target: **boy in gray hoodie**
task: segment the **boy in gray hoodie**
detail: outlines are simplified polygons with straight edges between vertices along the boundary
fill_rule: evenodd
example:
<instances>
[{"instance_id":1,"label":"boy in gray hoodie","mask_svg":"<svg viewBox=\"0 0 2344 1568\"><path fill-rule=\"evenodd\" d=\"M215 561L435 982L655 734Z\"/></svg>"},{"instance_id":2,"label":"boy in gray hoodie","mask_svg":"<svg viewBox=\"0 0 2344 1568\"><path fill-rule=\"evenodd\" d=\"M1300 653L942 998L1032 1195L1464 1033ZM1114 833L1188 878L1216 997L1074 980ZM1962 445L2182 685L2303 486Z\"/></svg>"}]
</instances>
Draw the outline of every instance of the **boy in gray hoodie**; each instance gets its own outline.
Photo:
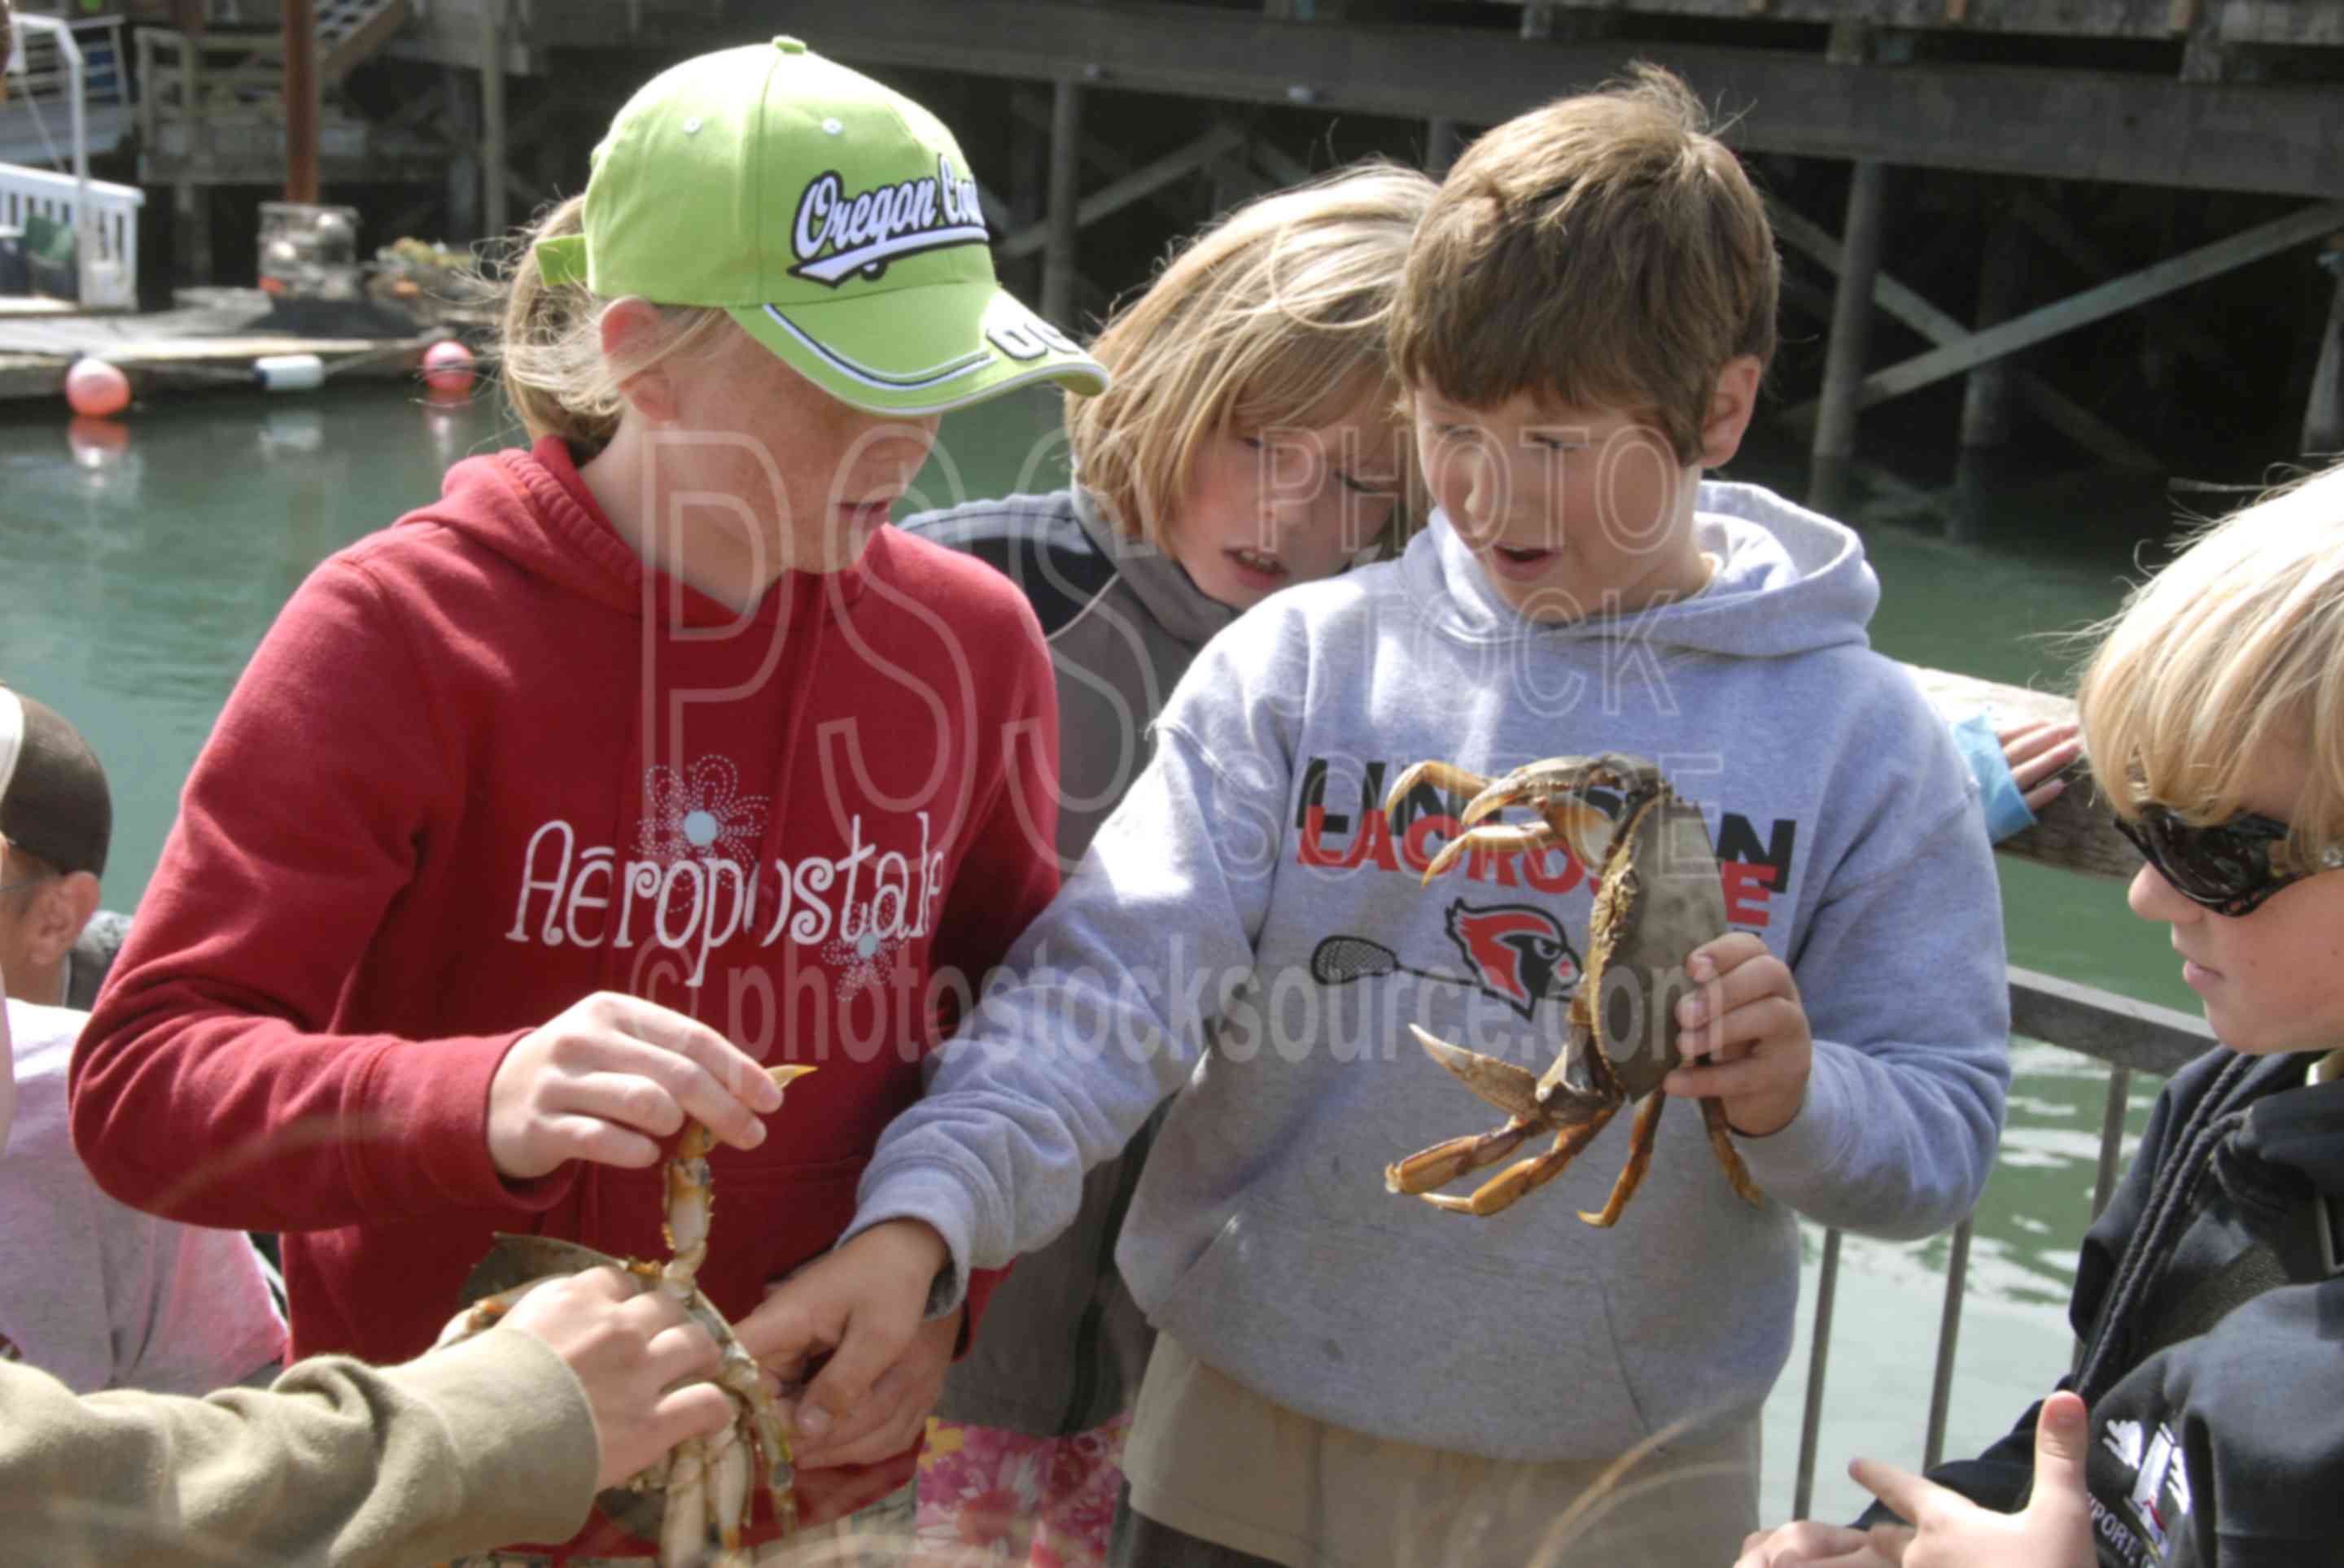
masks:
<instances>
[{"instance_id":1,"label":"boy in gray hoodie","mask_svg":"<svg viewBox=\"0 0 2344 1568\"><path fill-rule=\"evenodd\" d=\"M1400 560L1277 594L1207 645L1159 719L1154 759L1049 910L1025 934L921 1101L892 1124L865 1175L852 1239L773 1296L742 1333L772 1363L834 1348L799 1416L811 1428L847 1423L924 1305L894 1246L860 1243L874 1226L924 1237L940 1269L925 1310L947 1307L967 1274L1046 1241L1073 1215L1085 1166L1106 1158L1178 1088L1124 1228L1117 1262L1160 1333L1129 1439L1119 1562L1541 1562L1575 1531L1574 1562L1729 1562L1755 1518L1758 1412L1789 1351L1799 1266L1795 1215L1891 1238L1930 1234L1966 1212L1986 1179L2007 1085L2006 984L1996 886L1968 774L1925 700L1864 638L1879 586L1851 531L1754 487L1697 483L1737 450L1773 342L1777 264L1763 206L1681 82L1647 70L1628 85L1556 103L1491 131L1458 163L1413 242L1392 340L1437 512ZM1380 809L1404 767L1434 757L1491 777L1539 758L1605 751L1653 758L1710 826L1731 931L1696 952L1672 1096L1713 1097L1763 1202L1744 1202L1721 1173L1699 1114L1664 1117L1643 1190L1617 1231L1588 1229L1572 1211L1601 1208L1629 1141L1617 1130L1502 1218L1469 1223L1384 1188L1389 1161L1491 1118L1409 1041L1409 1026L1539 1070L1552 1056L1588 946L1589 874L1561 846L1469 855L1419 889L1463 800L1427 786Z\"/></svg>"}]
</instances>

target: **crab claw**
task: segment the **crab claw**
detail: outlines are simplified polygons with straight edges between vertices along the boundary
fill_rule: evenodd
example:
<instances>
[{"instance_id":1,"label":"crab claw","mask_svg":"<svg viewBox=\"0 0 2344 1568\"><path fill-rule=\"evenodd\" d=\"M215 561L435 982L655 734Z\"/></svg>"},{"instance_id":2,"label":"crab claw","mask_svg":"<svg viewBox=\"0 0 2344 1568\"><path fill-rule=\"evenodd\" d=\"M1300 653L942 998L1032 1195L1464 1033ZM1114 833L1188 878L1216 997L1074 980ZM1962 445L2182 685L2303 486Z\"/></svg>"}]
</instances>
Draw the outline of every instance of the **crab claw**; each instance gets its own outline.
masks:
<instances>
[{"instance_id":1,"label":"crab claw","mask_svg":"<svg viewBox=\"0 0 2344 1568\"><path fill-rule=\"evenodd\" d=\"M1485 778L1448 762L1428 759L1414 764L1402 772L1388 791L1381 809L1388 819L1415 789L1426 782L1449 792L1470 797L1484 789L1490 782Z\"/></svg>"},{"instance_id":2,"label":"crab claw","mask_svg":"<svg viewBox=\"0 0 2344 1568\"><path fill-rule=\"evenodd\" d=\"M1543 842L1562 841L1583 867L1598 867L1613 828L1612 819L1583 799L1586 790L1596 786L1632 789L1642 775L1652 771L1609 754L1596 757L1552 759L1518 768L1481 790L1466 806L1460 820L1470 828L1509 806L1527 806L1537 811L1550 833Z\"/></svg>"},{"instance_id":3,"label":"crab claw","mask_svg":"<svg viewBox=\"0 0 2344 1568\"><path fill-rule=\"evenodd\" d=\"M1538 1097L1539 1076L1519 1066L1445 1042L1417 1025L1409 1025L1420 1046L1438 1063L1453 1074L1482 1100L1510 1116L1532 1122L1545 1121L1547 1111Z\"/></svg>"}]
</instances>

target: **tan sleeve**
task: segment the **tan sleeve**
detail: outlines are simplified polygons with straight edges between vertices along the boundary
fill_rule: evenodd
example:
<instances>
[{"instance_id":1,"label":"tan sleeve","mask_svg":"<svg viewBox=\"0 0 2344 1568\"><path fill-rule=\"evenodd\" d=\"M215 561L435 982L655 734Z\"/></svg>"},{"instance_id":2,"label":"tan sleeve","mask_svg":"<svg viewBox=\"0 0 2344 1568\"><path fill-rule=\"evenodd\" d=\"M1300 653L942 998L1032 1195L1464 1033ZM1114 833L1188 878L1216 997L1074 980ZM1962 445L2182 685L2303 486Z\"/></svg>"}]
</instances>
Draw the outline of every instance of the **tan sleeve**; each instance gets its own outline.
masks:
<instances>
[{"instance_id":1,"label":"tan sleeve","mask_svg":"<svg viewBox=\"0 0 2344 1568\"><path fill-rule=\"evenodd\" d=\"M597 1450L590 1407L577 1380L543 1342L520 1331L499 1330L402 1366L378 1370L341 1357L319 1357L293 1365L268 1391L235 1389L199 1399L117 1392L76 1398L53 1378L22 1365L0 1365L0 1495L8 1498L9 1560L51 1563L409 1565L523 1540L565 1540L585 1523L596 1481Z\"/></svg>"}]
</instances>

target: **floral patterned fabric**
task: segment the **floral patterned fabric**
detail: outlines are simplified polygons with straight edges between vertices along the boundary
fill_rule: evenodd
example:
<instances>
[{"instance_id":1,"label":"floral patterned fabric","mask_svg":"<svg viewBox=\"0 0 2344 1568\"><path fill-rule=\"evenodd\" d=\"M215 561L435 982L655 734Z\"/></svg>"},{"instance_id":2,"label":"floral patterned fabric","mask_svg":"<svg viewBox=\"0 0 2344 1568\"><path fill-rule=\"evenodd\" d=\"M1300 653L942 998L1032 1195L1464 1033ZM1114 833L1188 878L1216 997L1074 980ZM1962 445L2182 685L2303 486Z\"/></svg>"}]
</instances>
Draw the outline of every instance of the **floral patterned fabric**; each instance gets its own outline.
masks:
<instances>
[{"instance_id":1,"label":"floral patterned fabric","mask_svg":"<svg viewBox=\"0 0 2344 1568\"><path fill-rule=\"evenodd\" d=\"M1121 1480L1120 1462L1130 1417L1126 1412L1096 1429L1065 1438L1035 1438L1003 1429L931 1420L918 1473L915 1537L923 1547L956 1553L952 1560L1026 1565L1029 1568L1096 1568L1104 1564Z\"/></svg>"}]
</instances>

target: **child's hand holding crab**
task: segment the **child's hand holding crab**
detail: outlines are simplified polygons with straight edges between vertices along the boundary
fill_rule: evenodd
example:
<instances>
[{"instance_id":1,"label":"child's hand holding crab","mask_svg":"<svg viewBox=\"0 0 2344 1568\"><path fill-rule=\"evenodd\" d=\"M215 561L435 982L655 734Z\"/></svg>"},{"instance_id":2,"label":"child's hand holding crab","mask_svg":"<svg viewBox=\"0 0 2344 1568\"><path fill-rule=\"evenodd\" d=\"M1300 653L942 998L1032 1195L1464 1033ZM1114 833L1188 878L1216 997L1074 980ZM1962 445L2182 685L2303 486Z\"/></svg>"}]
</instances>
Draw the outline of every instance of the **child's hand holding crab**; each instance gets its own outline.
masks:
<instances>
[{"instance_id":1,"label":"child's hand holding crab","mask_svg":"<svg viewBox=\"0 0 2344 1568\"><path fill-rule=\"evenodd\" d=\"M1676 1003L1681 1050L1688 1063L1671 1072L1662 1084L1666 1092L1686 1098L1715 1097L1723 1101L1730 1127L1743 1137L1764 1137L1786 1127L1803 1106L1813 1060L1813 1036L1795 980L1788 966L1756 936L1736 930L1702 945L1686 960L1687 974L1700 988Z\"/></svg>"}]
</instances>

